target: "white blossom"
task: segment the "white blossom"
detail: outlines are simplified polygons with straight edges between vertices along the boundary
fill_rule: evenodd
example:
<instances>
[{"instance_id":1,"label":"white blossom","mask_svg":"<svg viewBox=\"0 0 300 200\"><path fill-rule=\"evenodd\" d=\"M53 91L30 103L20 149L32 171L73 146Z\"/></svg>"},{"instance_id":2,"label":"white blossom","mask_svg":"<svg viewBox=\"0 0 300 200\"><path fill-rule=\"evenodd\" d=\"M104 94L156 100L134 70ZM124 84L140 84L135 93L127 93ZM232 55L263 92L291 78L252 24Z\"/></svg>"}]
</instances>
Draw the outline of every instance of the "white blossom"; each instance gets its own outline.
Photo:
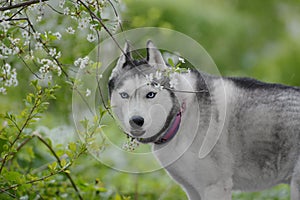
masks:
<instances>
[{"instance_id":1,"label":"white blossom","mask_svg":"<svg viewBox=\"0 0 300 200\"><path fill-rule=\"evenodd\" d=\"M86 95L85 96L87 97L91 95L91 90L87 89L86 90Z\"/></svg>"},{"instance_id":2,"label":"white blossom","mask_svg":"<svg viewBox=\"0 0 300 200\"><path fill-rule=\"evenodd\" d=\"M8 37L8 38L10 41L12 45L16 45L20 42L20 38L14 38Z\"/></svg>"},{"instance_id":3,"label":"white blossom","mask_svg":"<svg viewBox=\"0 0 300 200\"><path fill-rule=\"evenodd\" d=\"M12 54L15 55L19 54L20 52L20 51L19 47L14 47L12 50Z\"/></svg>"},{"instance_id":4,"label":"white blossom","mask_svg":"<svg viewBox=\"0 0 300 200\"><path fill-rule=\"evenodd\" d=\"M78 67L79 65L80 69L83 69L88 66L89 62L89 57L87 56L83 58L77 58L79 59L75 60L74 65Z\"/></svg>"},{"instance_id":5,"label":"white blossom","mask_svg":"<svg viewBox=\"0 0 300 200\"><path fill-rule=\"evenodd\" d=\"M180 57L178 58L179 62L184 63L185 63L185 62L184 58Z\"/></svg>"},{"instance_id":6,"label":"white blossom","mask_svg":"<svg viewBox=\"0 0 300 200\"><path fill-rule=\"evenodd\" d=\"M90 42L92 42L96 40L96 36L93 34L88 34L87 36L87 40Z\"/></svg>"},{"instance_id":7,"label":"white blossom","mask_svg":"<svg viewBox=\"0 0 300 200\"><path fill-rule=\"evenodd\" d=\"M43 75L47 74L50 70L50 66L47 64L43 65L41 68L40 66L39 72Z\"/></svg>"},{"instance_id":8,"label":"white blossom","mask_svg":"<svg viewBox=\"0 0 300 200\"><path fill-rule=\"evenodd\" d=\"M72 34L76 33L75 32L75 30L71 27L69 27L65 29L67 33Z\"/></svg>"},{"instance_id":9,"label":"white blossom","mask_svg":"<svg viewBox=\"0 0 300 200\"><path fill-rule=\"evenodd\" d=\"M62 36L61 35L59 32L55 32L57 33L54 33L54 37L55 35L57 39L60 40Z\"/></svg>"},{"instance_id":10,"label":"white blossom","mask_svg":"<svg viewBox=\"0 0 300 200\"><path fill-rule=\"evenodd\" d=\"M61 52L60 51L56 54L55 59L57 59L61 57Z\"/></svg>"},{"instance_id":11,"label":"white blossom","mask_svg":"<svg viewBox=\"0 0 300 200\"><path fill-rule=\"evenodd\" d=\"M56 49L54 48L50 48L49 50L49 54L52 58L53 57L56 55Z\"/></svg>"},{"instance_id":12,"label":"white blossom","mask_svg":"<svg viewBox=\"0 0 300 200\"><path fill-rule=\"evenodd\" d=\"M2 26L4 30L4 32L7 32L10 27L11 27L9 23L9 22L4 20L4 22L3 20L0 24L0 26Z\"/></svg>"},{"instance_id":13,"label":"white blossom","mask_svg":"<svg viewBox=\"0 0 300 200\"><path fill-rule=\"evenodd\" d=\"M42 18L42 16L38 16L36 19L37 22L41 22Z\"/></svg>"},{"instance_id":14,"label":"white blossom","mask_svg":"<svg viewBox=\"0 0 300 200\"><path fill-rule=\"evenodd\" d=\"M160 80L162 77L162 73L158 71L156 71L155 76L156 79Z\"/></svg>"},{"instance_id":15,"label":"white blossom","mask_svg":"<svg viewBox=\"0 0 300 200\"><path fill-rule=\"evenodd\" d=\"M27 40L31 38L30 37L28 31L23 31L22 33L22 37Z\"/></svg>"},{"instance_id":16,"label":"white blossom","mask_svg":"<svg viewBox=\"0 0 300 200\"><path fill-rule=\"evenodd\" d=\"M43 46L42 43L38 42L35 44L35 50L42 50Z\"/></svg>"},{"instance_id":17,"label":"white blossom","mask_svg":"<svg viewBox=\"0 0 300 200\"><path fill-rule=\"evenodd\" d=\"M87 28L89 25L89 18L87 17L80 19L78 23L78 28L81 29Z\"/></svg>"},{"instance_id":18,"label":"white blossom","mask_svg":"<svg viewBox=\"0 0 300 200\"><path fill-rule=\"evenodd\" d=\"M162 90L163 88L163 86L159 83L155 83L154 86L156 89Z\"/></svg>"},{"instance_id":19,"label":"white blossom","mask_svg":"<svg viewBox=\"0 0 300 200\"><path fill-rule=\"evenodd\" d=\"M7 55L11 55L12 53L12 49L11 49L7 47L6 47L2 50L3 54Z\"/></svg>"},{"instance_id":20,"label":"white blossom","mask_svg":"<svg viewBox=\"0 0 300 200\"><path fill-rule=\"evenodd\" d=\"M70 14L70 10L69 7L66 7L63 11L64 15L69 15Z\"/></svg>"},{"instance_id":21,"label":"white blossom","mask_svg":"<svg viewBox=\"0 0 300 200\"><path fill-rule=\"evenodd\" d=\"M8 57L9 56L5 56L1 54L0 55L0 59L7 59Z\"/></svg>"},{"instance_id":22,"label":"white blossom","mask_svg":"<svg viewBox=\"0 0 300 200\"><path fill-rule=\"evenodd\" d=\"M0 93L5 94L6 94L6 88L2 87L0 87Z\"/></svg>"},{"instance_id":23,"label":"white blossom","mask_svg":"<svg viewBox=\"0 0 300 200\"><path fill-rule=\"evenodd\" d=\"M0 69L3 69L0 71L0 75L1 79L0 78L0 83L3 82L1 83L5 86L4 88L2 85L1 90L1 92L0 93L5 94L6 92L6 87L10 87L14 87L18 85L17 74L15 67L13 70L10 64L7 63L3 65Z\"/></svg>"},{"instance_id":24,"label":"white blossom","mask_svg":"<svg viewBox=\"0 0 300 200\"><path fill-rule=\"evenodd\" d=\"M33 35L34 39L39 40L37 39L41 39L40 38L41 33L37 32L34 32Z\"/></svg>"},{"instance_id":25,"label":"white blossom","mask_svg":"<svg viewBox=\"0 0 300 200\"><path fill-rule=\"evenodd\" d=\"M148 75L146 75L146 80L151 83L153 80L153 74L151 73Z\"/></svg>"},{"instance_id":26,"label":"white blossom","mask_svg":"<svg viewBox=\"0 0 300 200\"><path fill-rule=\"evenodd\" d=\"M62 8L63 8L65 4L65 0L59 0L59 7Z\"/></svg>"},{"instance_id":27,"label":"white blossom","mask_svg":"<svg viewBox=\"0 0 300 200\"><path fill-rule=\"evenodd\" d=\"M174 74L172 74L170 75L170 79L169 83L171 88L175 88L178 84L178 81Z\"/></svg>"}]
</instances>

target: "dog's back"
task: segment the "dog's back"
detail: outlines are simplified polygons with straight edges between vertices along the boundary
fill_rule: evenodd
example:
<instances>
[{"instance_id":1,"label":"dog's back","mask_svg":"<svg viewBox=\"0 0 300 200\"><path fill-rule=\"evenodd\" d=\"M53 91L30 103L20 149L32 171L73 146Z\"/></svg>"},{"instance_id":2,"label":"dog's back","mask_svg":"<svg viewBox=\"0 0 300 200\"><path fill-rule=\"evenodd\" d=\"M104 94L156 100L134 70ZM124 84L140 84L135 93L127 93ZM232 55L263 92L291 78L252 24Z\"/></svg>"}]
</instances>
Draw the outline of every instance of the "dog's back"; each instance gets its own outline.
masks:
<instances>
[{"instance_id":1,"label":"dog's back","mask_svg":"<svg viewBox=\"0 0 300 200\"><path fill-rule=\"evenodd\" d=\"M300 142L300 89L277 84L269 84L247 78L228 78L227 81L231 81L236 86L235 101L231 107L233 108L229 118L228 133L228 141L229 147L234 157L234 171L233 182L239 183L235 185L236 189L243 189L258 190L272 186L281 183L289 183L299 158Z\"/></svg>"}]
</instances>

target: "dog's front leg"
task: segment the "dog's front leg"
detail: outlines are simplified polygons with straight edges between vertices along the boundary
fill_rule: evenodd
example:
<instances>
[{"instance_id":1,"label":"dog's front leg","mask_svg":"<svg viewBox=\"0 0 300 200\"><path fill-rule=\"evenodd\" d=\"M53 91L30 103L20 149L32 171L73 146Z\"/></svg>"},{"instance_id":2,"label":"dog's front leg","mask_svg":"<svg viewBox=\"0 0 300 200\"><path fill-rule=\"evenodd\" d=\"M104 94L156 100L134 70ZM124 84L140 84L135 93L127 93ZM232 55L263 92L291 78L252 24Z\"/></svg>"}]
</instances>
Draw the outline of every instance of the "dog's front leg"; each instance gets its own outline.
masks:
<instances>
[{"instance_id":1,"label":"dog's front leg","mask_svg":"<svg viewBox=\"0 0 300 200\"><path fill-rule=\"evenodd\" d=\"M231 178L228 178L230 179L220 181L215 184L209 186L205 188L204 199L205 200L231 200L231 193L233 184Z\"/></svg>"},{"instance_id":2,"label":"dog's front leg","mask_svg":"<svg viewBox=\"0 0 300 200\"><path fill-rule=\"evenodd\" d=\"M188 186L190 187L185 187L184 189L186 192L189 200L201 200L200 194L198 192L195 188Z\"/></svg>"},{"instance_id":3,"label":"dog's front leg","mask_svg":"<svg viewBox=\"0 0 300 200\"><path fill-rule=\"evenodd\" d=\"M299 158L293 173L291 183L291 200L299 200L300 198L300 158Z\"/></svg>"}]
</instances>

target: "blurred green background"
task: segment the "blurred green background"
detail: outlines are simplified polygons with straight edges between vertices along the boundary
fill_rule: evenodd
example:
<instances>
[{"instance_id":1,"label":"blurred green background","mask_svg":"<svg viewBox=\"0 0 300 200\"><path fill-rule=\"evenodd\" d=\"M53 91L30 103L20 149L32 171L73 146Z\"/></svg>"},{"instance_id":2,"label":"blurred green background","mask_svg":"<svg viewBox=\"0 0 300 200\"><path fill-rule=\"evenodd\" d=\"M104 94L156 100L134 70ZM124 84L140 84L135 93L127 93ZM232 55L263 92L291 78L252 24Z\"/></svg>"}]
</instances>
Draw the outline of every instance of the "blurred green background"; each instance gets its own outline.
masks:
<instances>
[{"instance_id":1,"label":"blurred green background","mask_svg":"<svg viewBox=\"0 0 300 200\"><path fill-rule=\"evenodd\" d=\"M124 0L118 5L124 30L141 27L164 27L179 31L191 37L200 43L212 57L223 76L250 76L265 81L282 83L296 86L300 86L300 4L299 0L290 0L286 1L278 0L229 0L225 1L216 0ZM108 190L101 196L104 200L113 194L129 196L133 199L187 199L184 193L177 184L173 182L163 170L152 173L142 174L128 174L116 171L100 163L88 155L80 158L71 170L76 176L77 182L92 183L97 179L101 180ZM61 132L50 130L59 127L64 127L64 134L76 137L73 133L71 111L71 95L72 91L66 83L57 79L58 83L63 86L60 90L57 101L51 102L50 109L40 121L40 125L48 127L52 138L59 138ZM22 67L18 59L12 61L18 69L20 85L16 88L8 92L7 96L1 96L0 103L0 109L2 113L8 111L19 111L23 106L22 101L28 90L28 81L31 75L26 68ZM94 46L89 43L80 35L70 36L61 44L56 44L63 52L62 62L67 63L72 66L75 59L88 53ZM281 185L272 189L258 193L249 193L235 192L233 196L235 200L289 200L289 186ZM64 27L64 19L59 17L51 19L55 23L58 30ZM40 152L42 161L47 160ZM38 153L41 149L33 149Z\"/></svg>"}]
</instances>

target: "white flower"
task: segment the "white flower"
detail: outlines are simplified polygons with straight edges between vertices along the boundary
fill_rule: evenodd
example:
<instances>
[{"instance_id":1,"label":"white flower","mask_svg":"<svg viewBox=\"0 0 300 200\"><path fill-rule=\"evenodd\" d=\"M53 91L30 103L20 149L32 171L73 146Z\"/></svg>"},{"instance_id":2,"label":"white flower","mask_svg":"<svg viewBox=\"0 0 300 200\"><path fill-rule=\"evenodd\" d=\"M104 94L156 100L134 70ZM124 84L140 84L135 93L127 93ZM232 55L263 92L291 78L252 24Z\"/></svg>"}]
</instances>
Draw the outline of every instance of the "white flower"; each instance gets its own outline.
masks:
<instances>
[{"instance_id":1,"label":"white flower","mask_svg":"<svg viewBox=\"0 0 300 200\"><path fill-rule=\"evenodd\" d=\"M61 35L59 32L55 32L57 33L54 33L54 37L55 35L57 39L60 40L62 36Z\"/></svg>"},{"instance_id":2,"label":"white flower","mask_svg":"<svg viewBox=\"0 0 300 200\"><path fill-rule=\"evenodd\" d=\"M11 27L8 21L2 21L0 24L0 26L2 26L4 30L4 32L8 32L6 31Z\"/></svg>"},{"instance_id":3,"label":"white flower","mask_svg":"<svg viewBox=\"0 0 300 200\"><path fill-rule=\"evenodd\" d=\"M91 95L91 90L87 89L86 91L86 95L85 96L87 97Z\"/></svg>"},{"instance_id":4,"label":"white flower","mask_svg":"<svg viewBox=\"0 0 300 200\"><path fill-rule=\"evenodd\" d=\"M14 47L12 51L13 56L14 55L19 54L20 50L19 47Z\"/></svg>"},{"instance_id":5,"label":"white flower","mask_svg":"<svg viewBox=\"0 0 300 200\"><path fill-rule=\"evenodd\" d=\"M8 57L9 56L5 56L1 54L0 55L0 59L7 59Z\"/></svg>"},{"instance_id":6,"label":"white flower","mask_svg":"<svg viewBox=\"0 0 300 200\"><path fill-rule=\"evenodd\" d=\"M80 19L78 23L78 28L81 29L87 28L89 25L89 18L87 17Z\"/></svg>"},{"instance_id":7,"label":"white flower","mask_svg":"<svg viewBox=\"0 0 300 200\"><path fill-rule=\"evenodd\" d=\"M65 0L59 0L59 7L62 8L63 8L65 4Z\"/></svg>"},{"instance_id":8,"label":"white flower","mask_svg":"<svg viewBox=\"0 0 300 200\"><path fill-rule=\"evenodd\" d=\"M70 10L69 7L66 7L63 11L64 15L69 15L70 14Z\"/></svg>"},{"instance_id":9,"label":"white flower","mask_svg":"<svg viewBox=\"0 0 300 200\"><path fill-rule=\"evenodd\" d=\"M87 36L87 40L90 42L92 42L96 40L96 36L93 34L88 34Z\"/></svg>"},{"instance_id":10,"label":"white flower","mask_svg":"<svg viewBox=\"0 0 300 200\"><path fill-rule=\"evenodd\" d=\"M40 73L45 75L46 74L50 71L50 66L47 64L43 65L42 67L40 67L39 71Z\"/></svg>"},{"instance_id":11,"label":"white flower","mask_svg":"<svg viewBox=\"0 0 300 200\"><path fill-rule=\"evenodd\" d=\"M184 58L180 57L178 58L179 62L184 63L185 63L185 62Z\"/></svg>"},{"instance_id":12,"label":"white flower","mask_svg":"<svg viewBox=\"0 0 300 200\"><path fill-rule=\"evenodd\" d=\"M41 22L42 20L42 16L38 16L36 20L37 22Z\"/></svg>"},{"instance_id":13,"label":"white flower","mask_svg":"<svg viewBox=\"0 0 300 200\"><path fill-rule=\"evenodd\" d=\"M30 40L27 40L24 42L24 46L26 46L30 44Z\"/></svg>"},{"instance_id":14,"label":"white flower","mask_svg":"<svg viewBox=\"0 0 300 200\"><path fill-rule=\"evenodd\" d=\"M66 27L66 32L70 34L74 34L75 32L75 31L72 27L68 27L67 29Z\"/></svg>"},{"instance_id":15,"label":"white flower","mask_svg":"<svg viewBox=\"0 0 300 200\"><path fill-rule=\"evenodd\" d=\"M37 32L34 32L33 35L34 39L39 40L37 39L41 39L40 38L41 33Z\"/></svg>"},{"instance_id":16,"label":"white flower","mask_svg":"<svg viewBox=\"0 0 300 200\"><path fill-rule=\"evenodd\" d=\"M6 88L2 87L0 87L0 93L5 94L6 94Z\"/></svg>"},{"instance_id":17,"label":"white flower","mask_svg":"<svg viewBox=\"0 0 300 200\"><path fill-rule=\"evenodd\" d=\"M90 25L90 30L95 32L97 30L95 29L96 25L95 24L91 24L93 25Z\"/></svg>"},{"instance_id":18,"label":"white flower","mask_svg":"<svg viewBox=\"0 0 300 200\"><path fill-rule=\"evenodd\" d=\"M156 89L162 90L163 88L162 84L161 86L160 83L155 83L154 86Z\"/></svg>"},{"instance_id":19,"label":"white flower","mask_svg":"<svg viewBox=\"0 0 300 200\"><path fill-rule=\"evenodd\" d=\"M171 74L170 77L170 82L169 83L171 88L175 88L178 84L178 81L176 77L174 77L176 76Z\"/></svg>"},{"instance_id":20,"label":"white flower","mask_svg":"<svg viewBox=\"0 0 300 200\"><path fill-rule=\"evenodd\" d=\"M7 55L11 55L13 51L12 50L12 49L6 47L2 50L3 54Z\"/></svg>"},{"instance_id":21,"label":"white flower","mask_svg":"<svg viewBox=\"0 0 300 200\"><path fill-rule=\"evenodd\" d=\"M28 32L27 31L23 31L22 33L22 37L26 39L29 39L30 37Z\"/></svg>"},{"instance_id":22,"label":"white flower","mask_svg":"<svg viewBox=\"0 0 300 200\"><path fill-rule=\"evenodd\" d=\"M38 42L35 44L35 50L42 50L43 46L42 43Z\"/></svg>"},{"instance_id":23,"label":"white flower","mask_svg":"<svg viewBox=\"0 0 300 200\"><path fill-rule=\"evenodd\" d=\"M9 87L14 87L18 85L17 75L16 68L12 69L10 64L6 63L5 65L1 67L2 71L2 76L4 76L0 78L0 82L4 82L4 86ZM0 93L6 93L6 88L4 87L3 86Z\"/></svg>"},{"instance_id":24,"label":"white flower","mask_svg":"<svg viewBox=\"0 0 300 200\"><path fill-rule=\"evenodd\" d=\"M12 44L13 45L17 45L19 43L20 39L21 38L14 38L8 37L8 38Z\"/></svg>"},{"instance_id":25,"label":"white flower","mask_svg":"<svg viewBox=\"0 0 300 200\"><path fill-rule=\"evenodd\" d=\"M88 67L89 61L89 57L87 56L83 58L78 58L78 59L74 61L74 65L78 67L79 65L80 69L84 69L87 65Z\"/></svg>"},{"instance_id":26,"label":"white flower","mask_svg":"<svg viewBox=\"0 0 300 200\"><path fill-rule=\"evenodd\" d=\"M156 71L155 76L156 79L160 80L162 77L162 73L158 71Z\"/></svg>"},{"instance_id":27,"label":"white flower","mask_svg":"<svg viewBox=\"0 0 300 200\"><path fill-rule=\"evenodd\" d=\"M151 83L153 80L153 74L151 73L148 75L146 75L146 80Z\"/></svg>"},{"instance_id":28,"label":"white flower","mask_svg":"<svg viewBox=\"0 0 300 200\"><path fill-rule=\"evenodd\" d=\"M62 72L61 68L59 67L57 67L56 71L57 69L57 75L60 76L61 76Z\"/></svg>"},{"instance_id":29,"label":"white flower","mask_svg":"<svg viewBox=\"0 0 300 200\"><path fill-rule=\"evenodd\" d=\"M60 51L56 54L55 59L57 59L61 57L61 52Z\"/></svg>"},{"instance_id":30,"label":"white flower","mask_svg":"<svg viewBox=\"0 0 300 200\"><path fill-rule=\"evenodd\" d=\"M11 66L10 64L6 63L3 67L3 69L4 73L9 74L10 74Z\"/></svg>"},{"instance_id":31,"label":"white flower","mask_svg":"<svg viewBox=\"0 0 300 200\"><path fill-rule=\"evenodd\" d=\"M53 57L56 55L56 49L54 48L50 48L49 50L49 54L52 58Z\"/></svg>"}]
</instances>

